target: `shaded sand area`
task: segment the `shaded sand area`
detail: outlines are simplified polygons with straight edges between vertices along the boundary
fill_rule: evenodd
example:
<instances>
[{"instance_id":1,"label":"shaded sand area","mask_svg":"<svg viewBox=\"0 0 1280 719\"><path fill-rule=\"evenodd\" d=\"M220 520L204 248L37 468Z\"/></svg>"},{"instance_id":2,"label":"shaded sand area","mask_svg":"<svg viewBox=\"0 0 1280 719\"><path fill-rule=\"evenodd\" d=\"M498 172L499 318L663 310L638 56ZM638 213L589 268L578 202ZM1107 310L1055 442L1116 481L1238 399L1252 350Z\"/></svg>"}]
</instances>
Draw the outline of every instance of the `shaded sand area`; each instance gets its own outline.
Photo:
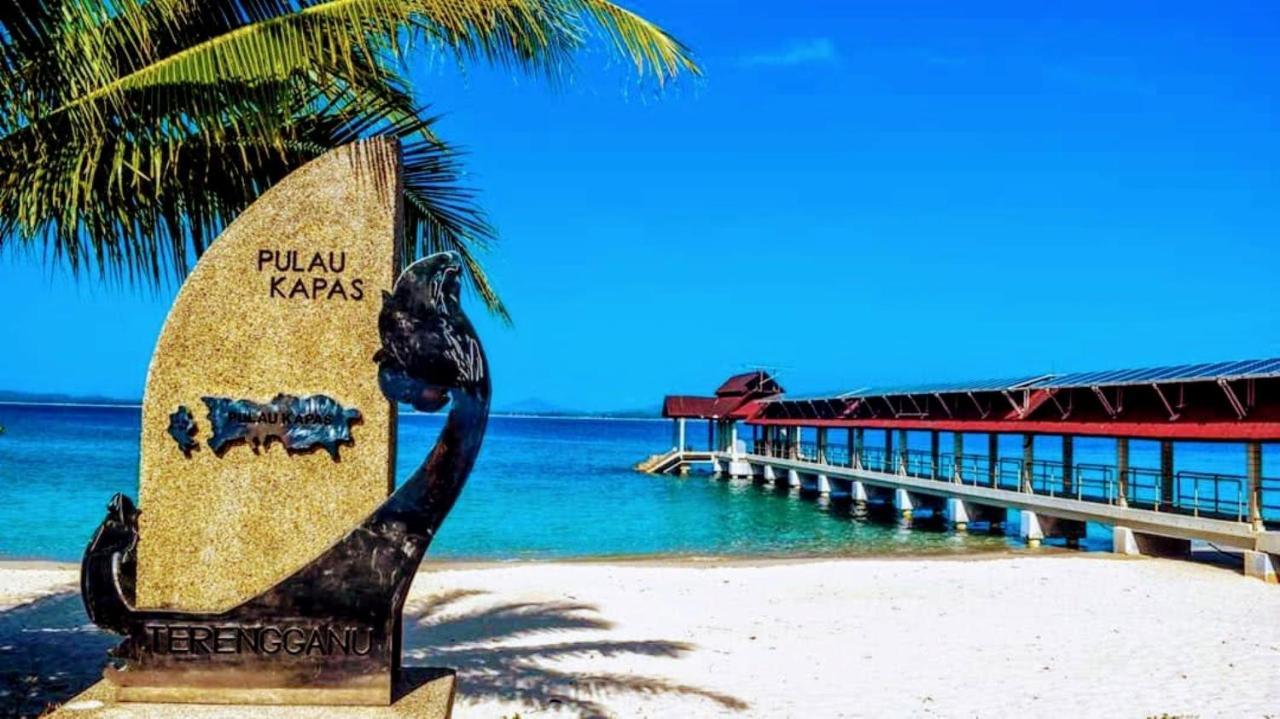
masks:
<instances>
[{"instance_id":1,"label":"shaded sand area","mask_svg":"<svg viewBox=\"0 0 1280 719\"><path fill-rule=\"evenodd\" d=\"M1155 715L1246 717L1280 716L1280 590L1221 568L1184 562L1071 554L1040 556L1023 553L998 558L801 560L765 562L665 561L435 565L414 584L406 619L407 663L457 667L460 680L456 717L757 717L1006 716L1143 717ZM0 564L0 704L8 715L34 714L96 680L111 638L85 625L71 568Z\"/></svg>"}]
</instances>

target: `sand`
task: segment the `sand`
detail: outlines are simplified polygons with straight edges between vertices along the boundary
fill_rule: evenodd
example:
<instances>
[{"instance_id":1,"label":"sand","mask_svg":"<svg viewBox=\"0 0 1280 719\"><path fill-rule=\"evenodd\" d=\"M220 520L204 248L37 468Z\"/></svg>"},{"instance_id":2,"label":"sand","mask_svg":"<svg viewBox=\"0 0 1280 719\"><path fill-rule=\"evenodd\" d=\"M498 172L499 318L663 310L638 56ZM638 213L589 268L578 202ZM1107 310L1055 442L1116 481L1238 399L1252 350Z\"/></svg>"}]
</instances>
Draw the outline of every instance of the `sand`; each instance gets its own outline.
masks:
<instances>
[{"instance_id":1,"label":"sand","mask_svg":"<svg viewBox=\"0 0 1280 719\"><path fill-rule=\"evenodd\" d=\"M863 559L773 562L614 562L437 566L417 579L406 614L407 662L457 667L460 680L456 718L512 717L908 717L1135 717L1162 716L1280 717L1280 590L1223 568L1177 561L1073 554L1049 556L1025 553L993 559ZM83 626L73 570L6 566L0 572L0 646L0 706L27 711L42 702L64 700L95 679L109 638Z\"/></svg>"}]
</instances>

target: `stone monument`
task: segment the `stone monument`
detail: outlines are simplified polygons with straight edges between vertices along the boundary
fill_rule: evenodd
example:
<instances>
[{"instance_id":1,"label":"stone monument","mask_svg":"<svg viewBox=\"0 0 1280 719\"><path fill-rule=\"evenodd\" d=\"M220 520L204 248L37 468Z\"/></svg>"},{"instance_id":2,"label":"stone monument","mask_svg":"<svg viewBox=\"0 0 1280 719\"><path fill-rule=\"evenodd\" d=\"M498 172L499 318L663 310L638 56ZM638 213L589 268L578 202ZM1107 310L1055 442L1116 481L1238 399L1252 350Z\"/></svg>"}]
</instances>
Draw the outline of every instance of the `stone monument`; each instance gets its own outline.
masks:
<instances>
[{"instance_id":1,"label":"stone monument","mask_svg":"<svg viewBox=\"0 0 1280 719\"><path fill-rule=\"evenodd\" d=\"M462 488L480 446L488 415L489 377L483 350L459 304L460 263L452 253L432 255L395 276L402 222L399 144L378 138L334 150L287 176L236 219L202 258L179 292L153 355L143 406L139 504L116 494L82 561L82 597L94 623L124 636L93 695L114 702L391 705L400 680L401 614L411 581L428 545ZM440 436L409 480L393 493L396 405L402 401L426 412L450 407ZM425 694L452 701L452 677L445 676Z\"/></svg>"}]
</instances>

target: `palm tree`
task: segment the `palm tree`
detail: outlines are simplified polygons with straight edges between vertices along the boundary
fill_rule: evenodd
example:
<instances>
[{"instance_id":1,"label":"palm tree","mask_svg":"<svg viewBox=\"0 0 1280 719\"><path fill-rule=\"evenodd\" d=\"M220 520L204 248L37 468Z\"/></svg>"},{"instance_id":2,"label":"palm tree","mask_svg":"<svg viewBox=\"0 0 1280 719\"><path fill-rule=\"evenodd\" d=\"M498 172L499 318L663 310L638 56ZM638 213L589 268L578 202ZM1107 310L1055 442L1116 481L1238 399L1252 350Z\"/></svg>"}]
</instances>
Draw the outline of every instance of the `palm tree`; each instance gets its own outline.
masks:
<instances>
[{"instance_id":1,"label":"palm tree","mask_svg":"<svg viewBox=\"0 0 1280 719\"><path fill-rule=\"evenodd\" d=\"M395 134L405 147L406 232L402 258L451 248L464 256L472 286L496 315L508 317L475 256L495 235L469 190L460 186L457 153L432 132L433 119L414 98L403 71L423 46L465 62L484 61L552 76L565 72L575 52L596 36L660 84L682 73L698 73L686 49L657 26L605 0L5 0L0 3L0 245L117 282L155 286L184 274L230 220L285 174L334 147L374 134Z\"/></svg>"}]
</instances>

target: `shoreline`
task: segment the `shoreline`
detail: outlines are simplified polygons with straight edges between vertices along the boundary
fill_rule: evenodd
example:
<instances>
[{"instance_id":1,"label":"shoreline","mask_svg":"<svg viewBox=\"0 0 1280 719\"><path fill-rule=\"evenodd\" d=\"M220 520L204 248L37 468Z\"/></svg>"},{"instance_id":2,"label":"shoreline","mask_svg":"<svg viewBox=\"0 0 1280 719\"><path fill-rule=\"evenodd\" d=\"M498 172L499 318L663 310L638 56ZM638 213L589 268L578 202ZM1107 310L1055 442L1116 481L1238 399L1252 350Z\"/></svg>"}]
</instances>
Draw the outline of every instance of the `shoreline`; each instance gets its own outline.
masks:
<instances>
[{"instance_id":1,"label":"shoreline","mask_svg":"<svg viewBox=\"0 0 1280 719\"><path fill-rule=\"evenodd\" d=\"M715 717L1034 716L1267 716L1280 702L1273 669L1280 664L1280 625L1266 619L1280 613L1280 590L1206 563L1042 550L930 557L608 559L425 564L405 604L404 651L406 666L448 666L459 672L455 719L489 719L502 716L611 717L656 716ZM65 702L101 677L107 651L120 640L86 625L73 564L0 561L0 660L0 687L20 687L23 694L8 697L35 714L50 704Z\"/></svg>"},{"instance_id":2,"label":"shoreline","mask_svg":"<svg viewBox=\"0 0 1280 719\"><path fill-rule=\"evenodd\" d=\"M633 554L513 558L508 559L458 558L433 559L429 556L420 564L419 572L515 567L529 565L610 565L672 567L753 567L852 561L992 561L1025 557L1073 557L1129 561L1134 558L1102 551L1084 551L1048 546L1035 549L1019 547L982 551L863 552L851 554ZM79 571L79 562L40 559L0 558L0 570L63 571Z\"/></svg>"}]
</instances>

